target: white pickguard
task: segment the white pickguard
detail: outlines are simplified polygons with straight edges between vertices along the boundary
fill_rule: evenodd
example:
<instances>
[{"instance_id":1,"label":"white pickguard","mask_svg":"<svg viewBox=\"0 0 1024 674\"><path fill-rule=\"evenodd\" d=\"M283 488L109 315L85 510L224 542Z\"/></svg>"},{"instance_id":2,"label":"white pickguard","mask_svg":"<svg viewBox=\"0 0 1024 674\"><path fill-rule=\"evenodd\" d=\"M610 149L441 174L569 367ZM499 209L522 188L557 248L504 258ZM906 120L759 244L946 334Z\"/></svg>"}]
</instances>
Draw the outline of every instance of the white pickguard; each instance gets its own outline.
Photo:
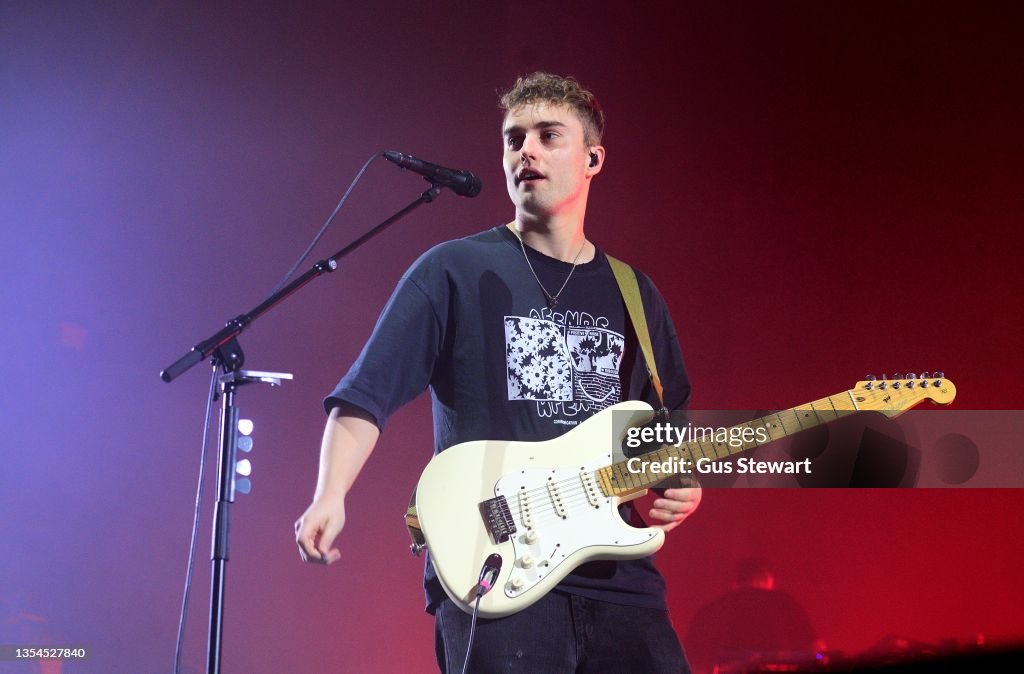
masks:
<instances>
[{"instance_id":1,"label":"white pickguard","mask_svg":"<svg viewBox=\"0 0 1024 674\"><path fill-rule=\"evenodd\" d=\"M535 602L580 564L597 559L631 559L647 556L661 547L665 534L658 528L632 528L621 519L616 508L624 499L605 496L597 485L584 477L611 463L627 427L645 421L653 414L650 405L630 400L600 412L559 438L543 443L484 441L459 444L435 456L425 469L417 487L416 505L419 522L438 577L449 596L465 611L471 611L482 562L493 552L502 556L502 567L492 591L482 597L480 614L486 618L512 614ZM480 503L503 496L516 533L503 543L494 541L481 514ZM529 494L524 504L519 493Z\"/></svg>"},{"instance_id":2,"label":"white pickguard","mask_svg":"<svg viewBox=\"0 0 1024 674\"><path fill-rule=\"evenodd\" d=\"M518 532L511 540L515 565L501 589L510 599L526 595L546 576L559 570L573 555L590 549L610 547L624 551L620 557L630 556L627 550L652 541L657 530L639 529L624 524L616 511L619 499L602 496L591 474L611 461L603 454L600 459L583 466L582 470L552 469L534 469L509 474L499 479L494 495L506 495L511 505ZM567 575L578 563L570 565L559 577Z\"/></svg>"}]
</instances>

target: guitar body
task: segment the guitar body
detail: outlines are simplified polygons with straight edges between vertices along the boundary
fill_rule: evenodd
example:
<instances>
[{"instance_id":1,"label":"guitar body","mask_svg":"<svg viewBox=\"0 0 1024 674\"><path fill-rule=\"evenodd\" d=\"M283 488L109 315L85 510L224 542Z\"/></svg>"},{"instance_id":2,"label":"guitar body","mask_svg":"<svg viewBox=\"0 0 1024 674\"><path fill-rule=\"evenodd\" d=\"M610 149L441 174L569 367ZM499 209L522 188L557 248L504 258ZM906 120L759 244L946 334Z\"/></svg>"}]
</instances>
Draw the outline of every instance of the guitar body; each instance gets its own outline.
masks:
<instances>
[{"instance_id":1,"label":"guitar body","mask_svg":"<svg viewBox=\"0 0 1024 674\"><path fill-rule=\"evenodd\" d=\"M653 409L644 402L629 401L604 409L558 439L542 442L477 441L456 445L435 456L424 470L417 487L415 503L421 529L437 575L448 596L466 612L471 612L483 562L494 552L502 558L501 568L491 590L481 598L480 616L491 618L512 614L536 602L581 563L601 559L636 559L652 554L665 542L662 529L631 527L618 514L618 504L646 493L642 490L626 498L605 496L594 482L594 471L612 462L627 428L650 419Z\"/></svg>"}]
</instances>

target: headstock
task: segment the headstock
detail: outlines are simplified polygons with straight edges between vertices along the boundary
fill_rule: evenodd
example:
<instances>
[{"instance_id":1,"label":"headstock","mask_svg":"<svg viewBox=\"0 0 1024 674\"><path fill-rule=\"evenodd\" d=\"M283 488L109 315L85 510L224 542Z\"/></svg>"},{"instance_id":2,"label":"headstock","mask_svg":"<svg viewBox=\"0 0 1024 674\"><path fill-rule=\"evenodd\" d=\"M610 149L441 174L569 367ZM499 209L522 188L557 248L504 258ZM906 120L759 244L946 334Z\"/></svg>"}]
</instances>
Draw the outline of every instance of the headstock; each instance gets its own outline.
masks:
<instances>
[{"instance_id":1,"label":"headstock","mask_svg":"<svg viewBox=\"0 0 1024 674\"><path fill-rule=\"evenodd\" d=\"M934 373L924 372L919 375L911 373L894 375L890 380L885 373L880 380L872 375L857 383L850 393L859 409L879 411L890 417L895 417L926 399L941 405L947 405L955 398L956 388L950 380L944 378L944 372L938 371Z\"/></svg>"}]
</instances>

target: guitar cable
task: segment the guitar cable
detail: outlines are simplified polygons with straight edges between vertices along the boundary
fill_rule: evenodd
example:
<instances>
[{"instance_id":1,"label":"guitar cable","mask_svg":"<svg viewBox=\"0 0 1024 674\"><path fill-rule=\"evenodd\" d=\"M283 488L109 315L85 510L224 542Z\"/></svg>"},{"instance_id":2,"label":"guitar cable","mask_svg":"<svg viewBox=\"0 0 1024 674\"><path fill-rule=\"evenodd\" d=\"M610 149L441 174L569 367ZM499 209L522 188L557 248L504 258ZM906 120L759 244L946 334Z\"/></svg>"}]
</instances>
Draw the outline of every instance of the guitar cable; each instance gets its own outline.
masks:
<instances>
[{"instance_id":1,"label":"guitar cable","mask_svg":"<svg viewBox=\"0 0 1024 674\"><path fill-rule=\"evenodd\" d=\"M485 561L481 569L478 581L465 659L462 669L462 674L467 674L469 662L475 635L475 630L482 596L491 590L501 569L503 559L496 553L492 553Z\"/></svg>"}]
</instances>

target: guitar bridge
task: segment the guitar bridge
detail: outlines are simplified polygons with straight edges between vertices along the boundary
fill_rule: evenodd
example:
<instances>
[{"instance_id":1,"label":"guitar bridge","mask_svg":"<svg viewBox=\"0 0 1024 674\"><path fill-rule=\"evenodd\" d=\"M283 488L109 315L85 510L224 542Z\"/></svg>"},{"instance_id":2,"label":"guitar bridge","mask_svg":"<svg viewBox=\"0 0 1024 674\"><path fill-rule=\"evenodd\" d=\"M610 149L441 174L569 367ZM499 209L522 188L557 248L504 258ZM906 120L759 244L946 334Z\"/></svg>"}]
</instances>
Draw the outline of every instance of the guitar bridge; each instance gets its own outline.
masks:
<instances>
[{"instance_id":1,"label":"guitar bridge","mask_svg":"<svg viewBox=\"0 0 1024 674\"><path fill-rule=\"evenodd\" d=\"M517 529L504 495L481 502L479 508L486 528L495 544L506 542L516 533Z\"/></svg>"}]
</instances>

